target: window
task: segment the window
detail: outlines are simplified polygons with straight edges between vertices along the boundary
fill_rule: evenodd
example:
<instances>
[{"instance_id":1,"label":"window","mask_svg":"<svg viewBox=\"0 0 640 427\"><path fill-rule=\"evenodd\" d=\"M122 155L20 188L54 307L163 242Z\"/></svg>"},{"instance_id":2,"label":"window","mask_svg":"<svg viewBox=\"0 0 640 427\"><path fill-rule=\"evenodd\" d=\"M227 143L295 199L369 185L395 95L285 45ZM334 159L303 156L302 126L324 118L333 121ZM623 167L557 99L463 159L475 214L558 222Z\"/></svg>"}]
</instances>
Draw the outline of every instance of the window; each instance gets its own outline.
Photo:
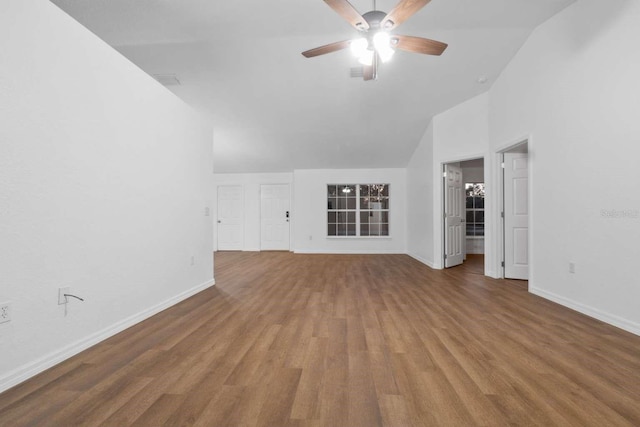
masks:
<instances>
[{"instance_id":1,"label":"window","mask_svg":"<svg viewBox=\"0 0 640 427\"><path fill-rule=\"evenodd\" d=\"M327 236L353 236L357 237L384 236L389 236L389 184L329 184L327 188Z\"/></svg>"},{"instance_id":2,"label":"window","mask_svg":"<svg viewBox=\"0 0 640 427\"><path fill-rule=\"evenodd\" d=\"M484 236L484 207L485 187L484 183L465 183L466 201L466 236L469 237Z\"/></svg>"}]
</instances>

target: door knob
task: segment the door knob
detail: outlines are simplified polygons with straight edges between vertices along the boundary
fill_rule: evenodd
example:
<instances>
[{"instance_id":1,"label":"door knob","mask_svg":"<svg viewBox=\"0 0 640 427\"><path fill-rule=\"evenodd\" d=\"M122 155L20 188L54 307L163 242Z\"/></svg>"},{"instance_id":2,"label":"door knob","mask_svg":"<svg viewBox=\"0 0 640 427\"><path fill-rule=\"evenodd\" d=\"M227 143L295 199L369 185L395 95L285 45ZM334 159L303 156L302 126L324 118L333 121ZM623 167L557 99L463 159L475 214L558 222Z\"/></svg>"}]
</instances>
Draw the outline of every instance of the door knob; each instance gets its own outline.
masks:
<instances>
[{"instance_id":1,"label":"door knob","mask_svg":"<svg viewBox=\"0 0 640 427\"><path fill-rule=\"evenodd\" d=\"M221 220L217 220L217 223L221 223Z\"/></svg>"}]
</instances>

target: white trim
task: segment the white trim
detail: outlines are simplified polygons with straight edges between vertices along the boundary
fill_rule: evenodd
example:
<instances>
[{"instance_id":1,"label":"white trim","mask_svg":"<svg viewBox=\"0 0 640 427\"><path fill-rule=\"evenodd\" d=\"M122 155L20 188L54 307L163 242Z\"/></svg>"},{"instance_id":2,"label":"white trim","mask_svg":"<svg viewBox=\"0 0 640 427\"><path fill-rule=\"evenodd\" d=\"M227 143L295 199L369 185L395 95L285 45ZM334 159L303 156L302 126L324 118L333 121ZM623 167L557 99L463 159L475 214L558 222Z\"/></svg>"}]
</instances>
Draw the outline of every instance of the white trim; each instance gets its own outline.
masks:
<instances>
[{"instance_id":1,"label":"white trim","mask_svg":"<svg viewBox=\"0 0 640 427\"><path fill-rule=\"evenodd\" d=\"M504 279L504 267L501 265L504 260L504 219L500 216L504 209L504 181L503 154L523 145L527 144L527 152L531 153L533 135L529 133L514 139L495 148L493 155L496 163L493 173L496 181L495 194L495 208L494 225L496 228L493 241L490 243L485 241L485 253L488 246L492 244L495 254L493 265L496 273L493 278ZM528 240L529 268L529 284L533 277L533 266L532 262L533 246L533 212L534 208L533 203L533 163L530 155L528 158L528 199L529 213L528 230L529 236ZM487 223L487 216L485 212L485 228ZM485 210L487 205L485 200Z\"/></svg>"},{"instance_id":2,"label":"white trim","mask_svg":"<svg viewBox=\"0 0 640 427\"><path fill-rule=\"evenodd\" d=\"M390 236L325 236L326 239L331 240L365 240L369 239L378 240L392 240L393 236L388 235Z\"/></svg>"},{"instance_id":3,"label":"white trim","mask_svg":"<svg viewBox=\"0 0 640 427\"><path fill-rule=\"evenodd\" d=\"M491 255L487 249L488 243L492 237L493 231L491 225L486 221L492 213L491 208L488 204L492 202L493 189L491 187L491 182L487 180L487 172L489 169L489 163L490 153L485 152L474 155L469 154L440 161L438 172L439 176L434 180L434 216L434 259L432 268L440 270L445 269L446 263L444 257L446 248L445 237L446 231L444 213L445 206L444 199L446 190L445 189L446 182L443 175L448 164L463 162L472 160L483 159L484 178L485 188L489 187L489 194L485 196L485 236L485 247L484 251L485 259L491 260ZM486 268L484 275L488 275ZM436 236L439 230L440 235Z\"/></svg>"},{"instance_id":4,"label":"white trim","mask_svg":"<svg viewBox=\"0 0 640 427\"><path fill-rule=\"evenodd\" d=\"M47 355L19 367L0 377L0 392L7 390L71 357L108 338L188 298L216 284L215 280L211 279L156 305L122 320L108 327L79 340Z\"/></svg>"},{"instance_id":5,"label":"white trim","mask_svg":"<svg viewBox=\"0 0 640 427\"><path fill-rule=\"evenodd\" d=\"M468 161L480 159L485 159L487 155L487 153L486 152L482 152L474 155L465 155L457 157L449 158L451 159L441 161L441 167L448 164Z\"/></svg>"},{"instance_id":6,"label":"white trim","mask_svg":"<svg viewBox=\"0 0 640 427\"><path fill-rule=\"evenodd\" d=\"M529 144L532 138L532 134L526 134L521 136L503 144L495 147L495 153L504 153L512 150L520 146L525 144Z\"/></svg>"},{"instance_id":7,"label":"white trim","mask_svg":"<svg viewBox=\"0 0 640 427\"><path fill-rule=\"evenodd\" d=\"M434 264L433 262L427 260L427 259L412 253L407 252L406 254L412 258L422 263L432 269L435 269Z\"/></svg>"},{"instance_id":8,"label":"white trim","mask_svg":"<svg viewBox=\"0 0 640 427\"><path fill-rule=\"evenodd\" d=\"M640 336L640 324L628 320L572 300L536 287L530 286L528 291L531 293L569 308L609 324L617 327L634 334Z\"/></svg>"},{"instance_id":9,"label":"white trim","mask_svg":"<svg viewBox=\"0 0 640 427\"><path fill-rule=\"evenodd\" d=\"M406 254L406 252L399 250L395 251L383 250L360 250L362 249L354 250L340 250L318 249L298 249L294 251L294 253L303 254Z\"/></svg>"}]
</instances>

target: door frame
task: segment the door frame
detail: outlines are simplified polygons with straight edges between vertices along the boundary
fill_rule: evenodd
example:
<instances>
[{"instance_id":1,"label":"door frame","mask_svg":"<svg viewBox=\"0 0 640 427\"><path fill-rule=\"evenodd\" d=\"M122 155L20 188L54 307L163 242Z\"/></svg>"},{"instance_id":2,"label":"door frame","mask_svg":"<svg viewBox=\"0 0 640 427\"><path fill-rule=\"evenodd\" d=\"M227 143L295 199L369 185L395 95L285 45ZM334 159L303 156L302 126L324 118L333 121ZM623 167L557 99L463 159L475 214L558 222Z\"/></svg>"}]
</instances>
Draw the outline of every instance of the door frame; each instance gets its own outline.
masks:
<instances>
[{"instance_id":1,"label":"door frame","mask_svg":"<svg viewBox=\"0 0 640 427\"><path fill-rule=\"evenodd\" d=\"M487 187L489 183L488 176L489 169L487 165L488 156L484 153L481 154L469 155L440 162L437 172L440 184L436 186L441 193L437 199L439 206L437 207L439 214L434 216L436 222L440 231L439 239L433 239L438 241L440 247L434 251L434 257L439 253L439 261L440 265L435 265L434 268L445 268L446 241L445 204L446 180L444 174L446 171L446 165L453 163L457 163L471 160L484 159L484 170L485 184ZM487 227L487 205L491 200L493 194L490 191L485 197L485 268L485 275L489 275L487 269L488 241L492 231L490 227Z\"/></svg>"},{"instance_id":2,"label":"door frame","mask_svg":"<svg viewBox=\"0 0 640 427\"><path fill-rule=\"evenodd\" d=\"M496 183L495 212L494 222L496 231L495 236L495 268L498 278L505 279L505 223L502 213L505 209L504 174L503 163L504 153L510 152L520 149L525 145L527 149L527 153L531 153L532 136L528 135L516 139L498 148L494 154L495 166L494 170ZM529 236L528 240L529 268L529 284L533 276L532 247L533 236L532 221L534 207L532 201L532 192L533 186L532 175L533 165L532 158L529 154L528 159L528 230Z\"/></svg>"}]
</instances>

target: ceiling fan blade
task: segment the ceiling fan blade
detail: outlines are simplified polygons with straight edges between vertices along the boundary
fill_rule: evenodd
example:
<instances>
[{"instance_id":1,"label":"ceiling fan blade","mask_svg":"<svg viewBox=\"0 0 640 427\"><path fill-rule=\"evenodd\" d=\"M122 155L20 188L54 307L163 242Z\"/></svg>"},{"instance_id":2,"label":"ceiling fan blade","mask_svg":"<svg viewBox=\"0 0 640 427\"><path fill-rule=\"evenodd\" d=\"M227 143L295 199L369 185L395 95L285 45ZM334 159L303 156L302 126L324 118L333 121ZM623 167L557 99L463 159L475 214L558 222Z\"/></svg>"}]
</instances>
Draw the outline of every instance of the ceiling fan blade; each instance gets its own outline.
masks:
<instances>
[{"instance_id":1,"label":"ceiling fan blade","mask_svg":"<svg viewBox=\"0 0 640 427\"><path fill-rule=\"evenodd\" d=\"M398 35L392 35L391 39L392 45L399 49L411 52L432 55L441 55L448 46L446 43L419 37Z\"/></svg>"},{"instance_id":2,"label":"ceiling fan blade","mask_svg":"<svg viewBox=\"0 0 640 427\"><path fill-rule=\"evenodd\" d=\"M352 25L355 29L362 31L369 29L369 25L367 22L347 0L324 0L328 5L344 19Z\"/></svg>"},{"instance_id":3,"label":"ceiling fan blade","mask_svg":"<svg viewBox=\"0 0 640 427\"><path fill-rule=\"evenodd\" d=\"M381 28L388 30L390 30L396 27L402 23L427 4L431 0L401 0L392 11L388 13L381 23Z\"/></svg>"},{"instance_id":4,"label":"ceiling fan blade","mask_svg":"<svg viewBox=\"0 0 640 427\"><path fill-rule=\"evenodd\" d=\"M302 52L302 55L309 58L329 53L348 48L350 44L350 40L345 40L347 41L342 41L333 43L312 49Z\"/></svg>"}]
</instances>

